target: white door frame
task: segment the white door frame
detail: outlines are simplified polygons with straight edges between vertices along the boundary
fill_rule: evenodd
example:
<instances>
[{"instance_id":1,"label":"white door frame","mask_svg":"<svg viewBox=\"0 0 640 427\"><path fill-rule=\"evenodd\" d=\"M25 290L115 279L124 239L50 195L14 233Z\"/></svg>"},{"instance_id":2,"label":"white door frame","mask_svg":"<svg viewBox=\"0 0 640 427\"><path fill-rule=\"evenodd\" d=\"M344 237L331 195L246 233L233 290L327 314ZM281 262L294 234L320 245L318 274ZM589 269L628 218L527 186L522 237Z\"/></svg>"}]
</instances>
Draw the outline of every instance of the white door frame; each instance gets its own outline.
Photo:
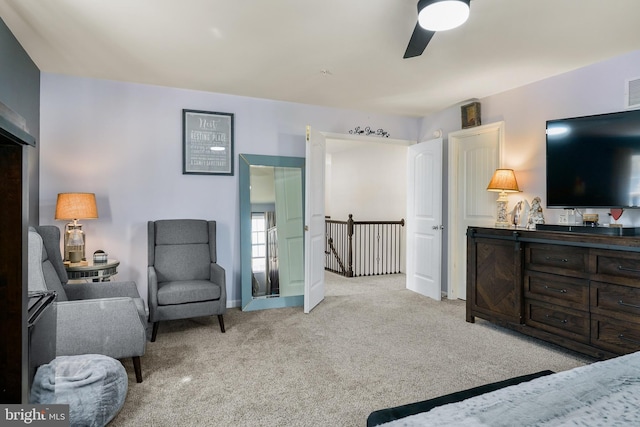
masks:
<instances>
[{"instance_id":1,"label":"white door frame","mask_svg":"<svg viewBox=\"0 0 640 427\"><path fill-rule=\"evenodd\" d=\"M357 134L346 134L326 132L319 132L326 137L327 147L327 156L332 153L341 151L342 146L352 149L361 147L365 149L373 144L400 146L408 148L418 142L415 140L410 140L389 138L385 138L377 136L369 136ZM403 227L401 234L401 240L404 244L400 253L401 257L400 262L402 274L406 272L406 256L407 252L406 239L406 227ZM336 147L338 143L341 147Z\"/></svg>"},{"instance_id":2,"label":"white door frame","mask_svg":"<svg viewBox=\"0 0 640 427\"><path fill-rule=\"evenodd\" d=\"M463 213L458 205L459 193L465 190L458 181L458 170L459 148L463 140L471 136L487 133L497 133L498 139L498 165L502 165L504 145L504 121L498 122L453 132L448 134L448 191L447 238L448 242L447 265L447 298L452 299L457 299L459 294L459 288L465 281L461 280L461 275L466 275L466 265L461 265L454 260L465 258L460 254L466 253L466 247L459 247L461 236L467 232L460 224Z\"/></svg>"},{"instance_id":3,"label":"white door frame","mask_svg":"<svg viewBox=\"0 0 640 427\"><path fill-rule=\"evenodd\" d=\"M305 255L304 313L308 313L324 299L324 241L320 242L320 236L317 228L322 227L322 236L324 236L324 201L326 149L327 140L334 139L348 141L352 143L381 143L401 145L409 145L416 142L401 140L357 135L339 134L317 131L307 125L306 132L306 154L305 207L305 237L304 241ZM312 151L318 154L322 153L322 167L317 163L319 159L314 156L312 160ZM314 178L321 176L322 182L320 183L311 178L312 174ZM316 193L319 188L322 195L319 199ZM310 194L313 190L314 194Z\"/></svg>"}]
</instances>

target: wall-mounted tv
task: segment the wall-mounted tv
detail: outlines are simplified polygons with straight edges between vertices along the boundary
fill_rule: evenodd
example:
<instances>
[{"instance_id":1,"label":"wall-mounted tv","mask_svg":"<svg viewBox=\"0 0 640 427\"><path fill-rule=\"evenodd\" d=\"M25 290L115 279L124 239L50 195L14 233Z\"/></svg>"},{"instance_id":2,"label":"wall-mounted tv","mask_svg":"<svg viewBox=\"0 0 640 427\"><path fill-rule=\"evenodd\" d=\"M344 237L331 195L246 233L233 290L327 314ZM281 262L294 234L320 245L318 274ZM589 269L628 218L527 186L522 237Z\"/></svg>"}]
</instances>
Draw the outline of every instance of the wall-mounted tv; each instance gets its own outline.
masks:
<instances>
[{"instance_id":1,"label":"wall-mounted tv","mask_svg":"<svg viewBox=\"0 0 640 427\"><path fill-rule=\"evenodd\" d=\"M546 121L546 176L547 206L555 208L583 208L640 207L640 110L621 112Z\"/></svg>"}]
</instances>

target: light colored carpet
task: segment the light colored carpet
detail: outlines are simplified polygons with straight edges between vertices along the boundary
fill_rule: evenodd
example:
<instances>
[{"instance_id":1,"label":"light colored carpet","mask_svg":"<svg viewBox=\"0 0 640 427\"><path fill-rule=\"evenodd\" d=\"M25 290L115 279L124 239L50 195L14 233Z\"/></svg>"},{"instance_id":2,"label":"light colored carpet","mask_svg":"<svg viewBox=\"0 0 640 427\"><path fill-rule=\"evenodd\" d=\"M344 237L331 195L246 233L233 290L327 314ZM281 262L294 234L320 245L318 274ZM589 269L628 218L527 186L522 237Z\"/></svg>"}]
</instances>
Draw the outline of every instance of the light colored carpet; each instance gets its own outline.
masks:
<instances>
[{"instance_id":1,"label":"light colored carpet","mask_svg":"<svg viewBox=\"0 0 640 427\"><path fill-rule=\"evenodd\" d=\"M306 316L299 307L251 312L230 309L225 316L226 334L221 334L215 317L161 323L156 343L148 343L142 362L144 383L136 384L131 361L123 361L129 375L129 390L123 409L109 426L364 426L369 413L375 410L422 400L483 384L547 369L561 371L588 363L589 359L497 327L479 319L475 324L465 323L465 301L434 301L405 289L404 275L346 279L326 272L326 299Z\"/></svg>"}]
</instances>

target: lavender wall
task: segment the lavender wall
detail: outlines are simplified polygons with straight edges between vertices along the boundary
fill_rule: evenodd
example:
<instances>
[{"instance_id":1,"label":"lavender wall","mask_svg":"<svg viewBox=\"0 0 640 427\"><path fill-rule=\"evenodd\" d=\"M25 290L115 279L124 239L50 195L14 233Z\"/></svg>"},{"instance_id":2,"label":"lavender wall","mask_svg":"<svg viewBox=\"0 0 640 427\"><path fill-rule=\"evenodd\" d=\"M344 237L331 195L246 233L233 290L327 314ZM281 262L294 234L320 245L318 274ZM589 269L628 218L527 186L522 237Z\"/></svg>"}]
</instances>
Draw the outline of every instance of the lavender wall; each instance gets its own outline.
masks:
<instances>
[{"instance_id":1,"label":"lavender wall","mask_svg":"<svg viewBox=\"0 0 640 427\"><path fill-rule=\"evenodd\" d=\"M88 253L102 248L122 262L118 279L136 281L142 294L146 296L146 220L186 217L218 219L219 260L228 272L227 286L230 301L239 300L240 278L237 177L181 175L181 112L183 108L236 113L236 153L304 156L304 131L306 123L325 132L345 133L356 126L382 127L397 139L424 140L432 138L434 131L441 129L446 142L447 133L460 129L460 108L455 106L421 119L394 116L374 115L369 113L194 91L57 75L44 73L41 82L41 120L40 223L62 225L52 219L57 192L78 191L96 192L101 218L84 222L88 237ZM512 197L512 201L540 196L545 200L545 145L544 128L546 119L619 111L624 109L625 80L640 76L640 55L638 51L509 91L481 99L483 124L505 120L506 139L503 166L515 168L523 193ZM640 212L628 210L620 220L626 225L640 226ZM554 222L558 220L559 210L546 210L547 221ZM605 218L607 211L595 211Z\"/></svg>"},{"instance_id":2,"label":"lavender wall","mask_svg":"<svg viewBox=\"0 0 640 427\"><path fill-rule=\"evenodd\" d=\"M510 203L523 199L529 200L538 195L546 203L545 176L546 172L545 133L545 120L612 112L624 110L625 80L640 77L640 50L628 54L495 95L480 99L482 110L482 123L486 124L503 120L505 124L505 146L503 167L513 168L516 172L519 185L524 193L510 196ZM436 129L442 129L445 137L450 132L460 130L460 105L423 118L420 133L421 139L428 139ZM640 210L631 210L624 213L620 221L626 226L640 226ZM547 222L557 222L561 209L546 209L545 214ZM599 214L602 222L609 222L606 210L587 210Z\"/></svg>"},{"instance_id":3,"label":"lavender wall","mask_svg":"<svg viewBox=\"0 0 640 427\"><path fill-rule=\"evenodd\" d=\"M182 108L235 113L235 158L240 153L305 157L305 128L307 124L323 132L346 133L356 126L372 126L383 128L399 139L416 140L420 119L366 113L275 101L162 87L74 77L43 73L41 85L40 223L64 226L64 222L53 220L56 197L59 192L83 191L96 193L100 218L83 222L87 237L87 254L101 248L121 262L117 280L135 280L142 295L146 298L147 264L146 221L170 218L195 218L218 220L218 260L227 272L228 299L232 305L240 301L240 269L238 189L238 176L203 176L182 174Z\"/></svg>"}]
</instances>

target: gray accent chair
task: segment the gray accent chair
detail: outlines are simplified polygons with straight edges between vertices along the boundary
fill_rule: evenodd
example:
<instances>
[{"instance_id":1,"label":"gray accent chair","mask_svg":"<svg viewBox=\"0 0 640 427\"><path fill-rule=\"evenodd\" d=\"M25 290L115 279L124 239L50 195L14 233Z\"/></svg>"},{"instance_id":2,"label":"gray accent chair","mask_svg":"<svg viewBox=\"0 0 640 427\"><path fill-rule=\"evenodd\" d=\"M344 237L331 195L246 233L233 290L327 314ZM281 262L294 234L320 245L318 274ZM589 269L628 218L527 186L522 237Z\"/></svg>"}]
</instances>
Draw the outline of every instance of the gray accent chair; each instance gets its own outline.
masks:
<instances>
[{"instance_id":1,"label":"gray accent chair","mask_svg":"<svg viewBox=\"0 0 640 427\"><path fill-rule=\"evenodd\" d=\"M137 382L142 382L140 357L145 354L146 340L146 329L148 314L144 302L140 297L135 282L103 282L69 283L60 250L60 230L55 226L29 227L29 291L56 291L57 299L56 356L71 356L87 354L100 354L116 359L132 358Z\"/></svg>"},{"instance_id":2,"label":"gray accent chair","mask_svg":"<svg viewBox=\"0 0 640 427\"><path fill-rule=\"evenodd\" d=\"M155 342L160 321L172 320L217 315L221 331L225 332L223 315L226 311L226 279L225 270L217 264L216 247L216 222L212 221L189 219L148 221L148 301L151 321L153 325L151 342Z\"/></svg>"}]
</instances>

